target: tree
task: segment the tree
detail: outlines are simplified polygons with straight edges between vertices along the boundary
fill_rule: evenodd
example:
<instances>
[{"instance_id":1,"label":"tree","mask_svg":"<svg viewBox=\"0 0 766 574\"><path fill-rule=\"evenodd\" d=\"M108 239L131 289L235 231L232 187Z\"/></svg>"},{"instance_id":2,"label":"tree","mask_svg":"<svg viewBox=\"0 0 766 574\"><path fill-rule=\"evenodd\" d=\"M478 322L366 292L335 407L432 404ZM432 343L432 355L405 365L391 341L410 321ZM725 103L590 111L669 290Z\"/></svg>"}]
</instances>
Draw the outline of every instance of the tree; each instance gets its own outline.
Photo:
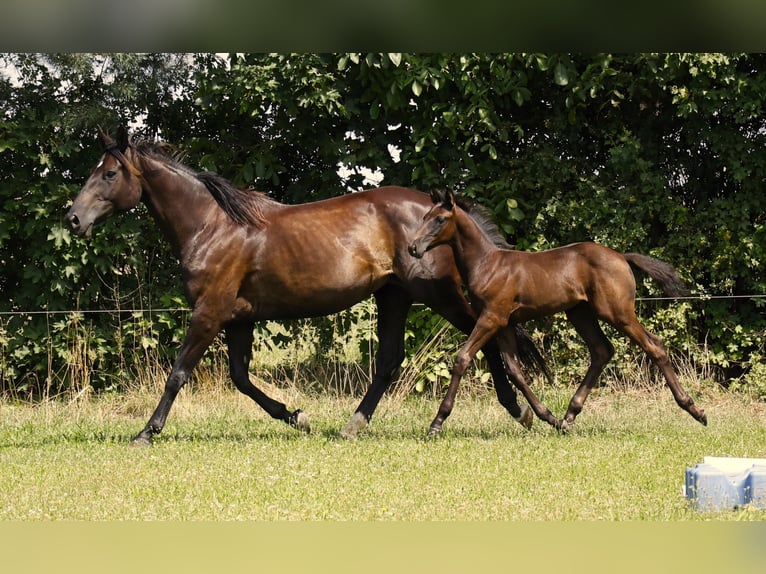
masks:
<instances>
[{"instance_id":1,"label":"tree","mask_svg":"<svg viewBox=\"0 0 766 574\"><path fill-rule=\"evenodd\" d=\"M228 125L240 126L254 116L264 123L237 131L238 148L257 151L248 160L228 163L243 166L238 176L262 189L291 188L285 198L298 202L317 196L316 188L335 193L341 187L329 169L340 162L356 170L381 170L384 182L419 187L453 187L490 208L502 229L520 248L539 249L583 239L598 240L618 249L649 252L675 263L697 293L722 295L763 294L764 177L758 154L765 133L763 122L764 56L741 54L502 54L341 54L237 57L223 75L200 85L203 114L217 119L225 109ZM732 299L680 305L671 343L688 350L705 341L713 361L734 376L747 366L749 355L760 350L765 321L759 299ZM322 144L298 146L316 160L321 157L322 179L317 179L316 164L291 152L294 143L307 141Z\"/></svg>"},{"instance_id":2,"label":"tree","mask_svg":"<svg viewBox=\"0 0 766 574\"><path fill-rule=\"evenodd\" d=\"M139 132L153 133L175 117L162 111L169 93L189 93L190 76L186 59L169 56L5 55L0 60L4 73L0 80L0 195L0 258L4 271L0 277L0 343L1 389L40 389L50 385L51 372L66 373L74 364L72 337L85 335L91 340L81 359L97 369L96 386L107 386L125 351L113 343L113 325L102 318L84 322L78 316L13 314L18 312L87 309L141 308L178 292L173 278L157 261L167 258L154 228L145 218L118 218L108 237L96 235L89 243L72 237L63 225L63 214L100 153L95 142L95 125L113 126L129 118L143 120ZM177 97L179 109L187 101Z\"/></svg>"}]
</instances>

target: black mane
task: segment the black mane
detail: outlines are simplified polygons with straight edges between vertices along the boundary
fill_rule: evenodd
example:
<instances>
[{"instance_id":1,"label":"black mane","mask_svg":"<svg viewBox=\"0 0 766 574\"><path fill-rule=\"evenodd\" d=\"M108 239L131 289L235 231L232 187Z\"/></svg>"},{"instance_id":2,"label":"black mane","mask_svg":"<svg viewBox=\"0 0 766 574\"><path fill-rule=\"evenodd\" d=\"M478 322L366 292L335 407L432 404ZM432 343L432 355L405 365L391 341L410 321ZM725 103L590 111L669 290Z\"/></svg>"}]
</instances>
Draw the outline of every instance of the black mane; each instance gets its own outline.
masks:
<instances>
[{"instance_id":1,"label":"black mane","mask_svg":"<svg viewBox=\"0 0 766 574\"><path fill-rule=\"evenodd\" d=\"M481 205L475 202L470 202L461 197L455 196L455 200L456 204L469 214L469 215L477 224L485 234L498 248L505 249L510 249L513 247L507 242L505 237L493 219L489 211Z\"/></svg>"},{"instance_id":2,"label":"black mane","mask_svg":"<svg viewBox=\"0 0 766 574\"><path fill-rule=\"evenodd\" d=\"M272 202L265 195L253 190L245 190L234 187L229 181L217 174L210 172L198 172L181 162L184 154L166 143L142 141L133 146L139 155L163 162L173 169L185 173L201 182L228 216L239 225L252 225L260 228L266 223L262 210L264 203Z\"/></svg>"},{"instance_id":3,"label":"black mane","mask_svg":"<svg viewBox=\"0 0 766 574\"><path fill-rule=\"evenodd\" d=\"M266 222L261 208L267 200L264 195L253 190L245 190L237 188L220 175L210 172L200 172L196 174L196 178L205 185L219 205L238 225L252 225L260 228Z\"/></svg>"}]
</instances>

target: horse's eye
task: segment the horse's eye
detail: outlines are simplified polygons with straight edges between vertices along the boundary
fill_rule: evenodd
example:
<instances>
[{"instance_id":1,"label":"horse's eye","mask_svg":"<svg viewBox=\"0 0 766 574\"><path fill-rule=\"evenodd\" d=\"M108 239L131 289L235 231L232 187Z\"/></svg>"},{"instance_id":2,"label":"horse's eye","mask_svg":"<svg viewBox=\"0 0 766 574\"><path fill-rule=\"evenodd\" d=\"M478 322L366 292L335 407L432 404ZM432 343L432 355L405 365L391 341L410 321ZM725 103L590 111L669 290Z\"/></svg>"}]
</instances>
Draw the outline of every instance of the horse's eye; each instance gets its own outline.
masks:
<instances>
[{"instance_id":1,"label":"horse's eye","mask_svg":"<svg viewBox=\"0 0 766 574\"><path fill-rule=\"evenodd\" d=\"M446 218L442 216L437 216L435 219L438 224L441 225L445 223L446 222Z\"/></svg>"},{"instance_id":2,"label":"horse's eye","mask_svg":"<svg viewBox=\"0 0 766 574\"><path fill-rule=\"evenodd\" d=\"M113 170L107 170L106 172L105 170L103 177L107 180L113 180L117 175L117 171Z\"/></svg>"}]
</instances>

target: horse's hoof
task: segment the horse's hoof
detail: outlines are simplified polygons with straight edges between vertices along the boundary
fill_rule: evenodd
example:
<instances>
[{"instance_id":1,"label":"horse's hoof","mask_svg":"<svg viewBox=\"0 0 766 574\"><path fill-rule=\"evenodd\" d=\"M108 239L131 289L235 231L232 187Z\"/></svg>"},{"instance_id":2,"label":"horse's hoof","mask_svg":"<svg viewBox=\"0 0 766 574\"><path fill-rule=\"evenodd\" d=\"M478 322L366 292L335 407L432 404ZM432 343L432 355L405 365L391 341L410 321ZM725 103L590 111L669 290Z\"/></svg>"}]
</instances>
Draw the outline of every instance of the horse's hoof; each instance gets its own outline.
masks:
<instances>
[{"instance_id":1,"label":"horse's hoof","mask_svg":"<svg viewBox=\"0 0 766 574\"><path fill-rule=\"evenodd\" d=\"M341 437L347 440L352 440L356 438L358 434L368 426L368 419L360 412L355 412L348 424L340 433Z\"/></svg>"},{"instance_id":2,"label":"horse's hoof","mask_svg":"<svg viewBox=\"0 0 766 574\"><path fill-rule=\"evenodd\" d=\"M707 416L703 410L700 410L700 413L698 417L695 418L699 421L699 422L705 426L707 426L708 422Z\"/></svg>"},{"instance_id":3,"label":"horse's hoof","mask_svg":"<svg viewBox=\"0 0 766 574\"><path fill-rule=\"evenodd\" d=\"M532 410L529 406L525 405L522 407L522 411L519 417L514 419L522 425L525 429L530 430L533 424L534 417Z\"/></svg>"},{"instance_id":4,"label":"horse's hoof","mask_svg":"<svg viewBox=\"0 0 766 574\"><path fill-rule=\"evenodd\" d=\"M299 409L298 409L289 417L288 424L294 428L309 435L310 431L310 424L308 415Z\"/></svg>"},{"instance_id":5,"label":"horse's hoof","mask_svg":"<svg viewBox=\"0 0 766 574\"><path fill-rule=\"evenodd\" d=\"M428 435L426 435L430 438L438 436L442 433L442 427L440 426L432 426L429 428Z\"/></svg>"},{"instance_id":6,"label":"horse's hoof","mask_svg":"<svg viewBox=\"0 0 766 574\"><path fill-rule=\"evenodd\" d=\"M310 424L309 418L307 414L301 411L298 411L296 419L296 428L300 431L309 434L311 429Z\"/></svg>"},{"instance_id":7,"label":"horse's hoof","mask_svg":"<svg viewBox=\"0 0 766 574\"><path fill-rule=\"evenodd\" d=\"M559 422L558 429L561 434L569 434L574 428L574 421L570 422L564 419Z\"/></svg>"},{"instance_id":8,"label":"horse's hoof","mask_svg":"<svg viewBox=\"0 0 766 574\"><path fill-rule=\"evenodd\" d=\"M135 437L132 440L129 444L133 447L145 447L152 446L152 442L151 438L140 434Z\"/></svg>"}]
</instances>

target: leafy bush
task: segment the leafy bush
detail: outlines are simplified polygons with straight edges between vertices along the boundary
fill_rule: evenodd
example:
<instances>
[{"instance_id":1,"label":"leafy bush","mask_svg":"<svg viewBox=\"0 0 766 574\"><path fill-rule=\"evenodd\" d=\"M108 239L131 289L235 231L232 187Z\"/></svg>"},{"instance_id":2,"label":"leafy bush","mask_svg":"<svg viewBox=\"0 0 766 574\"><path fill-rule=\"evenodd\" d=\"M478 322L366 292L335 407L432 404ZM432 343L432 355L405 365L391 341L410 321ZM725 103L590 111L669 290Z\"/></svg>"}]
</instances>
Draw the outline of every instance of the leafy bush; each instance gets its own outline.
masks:
<instances>
[{"instance_id":1,"label":"leafy bush","mask_svg":"<svg viewBox=\"0 0 766 574\"><path fill-rule=\"evenodd\" d=\"M2 54L0 59L0 263L0 392L44 393L73 386L71 355L81 355L95 390L120 386L148 350L161 361L171 361L184 328L184 314L149 310L184 307L175 259L143 209L113 219L87 241L71 237L63 225L63 213L102 151L94 144L95 125L131 124L138 136L161 136L186 151L189 166L216 170L239 185L256 187L285 202L302 202L337 195L363 186L371 170L383 182L425 189L448 186L485 205L511 241L521 249L538 250L580 240L596 240L622 251L637 251L665 259L676 267L695 293L704 297L766 294L766 196L761 192L766 172L758 152L765 143L766 56L757 54L354 54L237 54L225 59L209 54ZM721 382L757 380L766 322L762 297L642 304L641 318L676 351L718 369ZM577 378L586 355L563 321L539 322L536 335L566 378ZM363 310L312 324L321 349L334 337L345 338L344 354L371 325ZM431 319L415 314L408 340L410 349L422 347L433 333ZM82 315L15 314L30 311L83 311ZM370 343L359 343L362 364L370 357ZM640 295L657 295L656 286L641 284Z\"/></svg>"}]
</instances>

